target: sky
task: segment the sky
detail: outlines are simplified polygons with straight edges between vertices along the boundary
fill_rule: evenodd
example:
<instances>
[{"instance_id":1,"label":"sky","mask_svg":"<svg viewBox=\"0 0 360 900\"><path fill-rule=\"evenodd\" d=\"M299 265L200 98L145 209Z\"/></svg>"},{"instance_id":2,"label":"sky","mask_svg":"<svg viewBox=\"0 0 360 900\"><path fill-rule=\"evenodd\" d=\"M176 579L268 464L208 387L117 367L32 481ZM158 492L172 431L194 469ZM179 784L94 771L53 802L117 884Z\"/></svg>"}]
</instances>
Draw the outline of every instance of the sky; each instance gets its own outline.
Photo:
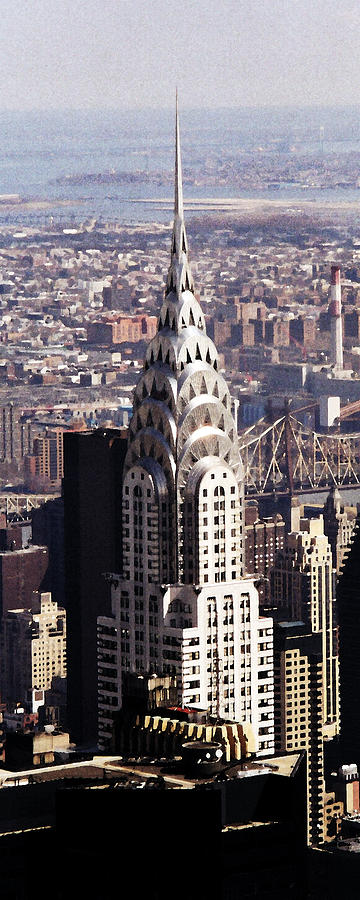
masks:
<instances>
[{"instance_id":1,"label":"sky","mask_svg":"<svg viewBox=\"0 0 360 900\"><path fill-rule=\"evenodd\" d=\"M178 86L182 108L215 108L219 107L353 105L360 103L359 57L360 53L360 0L0 0L2 51L0 58L0 110L119 108L168 108L173 106L174 86Z\"/></svg>"}]
</instances>

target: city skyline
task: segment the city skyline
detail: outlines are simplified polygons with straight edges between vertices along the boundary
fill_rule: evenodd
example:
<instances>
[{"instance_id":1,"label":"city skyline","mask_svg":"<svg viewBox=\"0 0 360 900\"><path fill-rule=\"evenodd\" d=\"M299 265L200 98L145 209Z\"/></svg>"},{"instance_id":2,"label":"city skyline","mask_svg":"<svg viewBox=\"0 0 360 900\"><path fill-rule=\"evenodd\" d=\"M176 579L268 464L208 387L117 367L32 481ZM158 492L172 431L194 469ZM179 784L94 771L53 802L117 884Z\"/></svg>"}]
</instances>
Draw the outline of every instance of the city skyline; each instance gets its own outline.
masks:
<instances>
[{"instance_id":1,"label":"city skyline","mask_svg":"<svg viewBox=\"0 0 360 900\"><path fill-rule=\"evenodd\" d=\"M94 773L100 793L88 792L88 834L79 817L63 812L71 860L90 858L94 834L99 887L95 881L85 893L96 900L104 896L104 869L114 855L107 835L103 850L91 815L110 825L95 797L105 798L108 784L120 824L111 829L125 849L121 832L130 835L136 868L140 858L146 886L133 896L183 897L184 880L173 890L174 846L194 847L192 805L177 811L179 787L187 804L193 795L198 821L212 823L201 802L203 790L211 803L214 850L204 868L196 851L187 866L189 899L210 896L316 896L317 865L327 867L331 849L335 873L341 880L341 842L355 825L360 836L359 749L352 735L352 690L357 595L346 580L341 596L343 624L338 632L337 574L354 534L359 535L359 508L346 507L347 496L332 488L320 507L315 488L360 486L360 230L356 198L352 218L316 213L314 198L295 220L292 202L266 217L255 203L247 223L243 214L225 216L224 197L211 226L208 220L192 221L189 253L184 209L180 128L176 102L175 167L118 173L119 183L167 188L174 171L174 213L169 265L167 224L123 225L108 220L106 208L77 222L68 204L53 218L49 201L43 203L44 224L37 222L41 204L23 200L19 193L2 195L5 223L0 248L1 458L4 491L50 490L33 497L28 509L15 514L11 493L5 503L0 525L0 759L5 765L1 785L14 788L15 800L29 785L30 815L36 814L35 832L45 825L53 842L61 837L60 820L40 806L33 786L54 762L59 784L75 773L76 787L86 787ZM357 191L360 187L356 157L327 162L321 140L311 168L301 154L286 163L286 184ZM220 179L222 192L230 173L240 175L226 155L226 131L216 115L216 138L222 141L211 160L199 142L199 115L191 135L197 170L184 165L184 185ZM114 169L102 175L59 174L58 186L91 194L102 185L116 206L120 204ZM285 173L277 168L281 150L268 153L266 190L280 190ZM84 129L84 149L93 164L97 144L104 158L107 129L99 128L96 140ZM21 858L21 820L5 824ZM19 167L28 156L47 166L20 136ZM257 182L258 161L247 157L242 177ZM155 868L148 826L165 858ZM346 727L341 734L339 683L343 664L346 694L340 706ZM270 116L268 147L274 148L275 115ZM36 226L27 227L22 206L28 205ZM80 790L66 792L81 812ZM136 136L129 141L129 151L140 153ZM134 792L139 786L145 806L140 809ZM30 862L17 875L19 883L30 871ZM64 135L59 128L59 146L65 158ZM203 115L208 138L211 115Z\"/></svg>"}]
</instances>

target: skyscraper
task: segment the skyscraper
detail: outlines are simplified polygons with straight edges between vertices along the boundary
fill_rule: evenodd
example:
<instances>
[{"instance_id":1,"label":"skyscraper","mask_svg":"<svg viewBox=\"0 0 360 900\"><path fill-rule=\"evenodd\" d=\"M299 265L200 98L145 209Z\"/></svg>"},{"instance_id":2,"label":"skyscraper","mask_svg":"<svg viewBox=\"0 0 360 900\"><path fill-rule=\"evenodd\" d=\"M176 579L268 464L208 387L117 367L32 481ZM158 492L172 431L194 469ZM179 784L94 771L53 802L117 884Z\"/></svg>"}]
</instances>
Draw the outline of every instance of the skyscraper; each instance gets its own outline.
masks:
<instances>
[{"instance_id":1,"label":"skyscraper","mask_svg":"<svg viewBox=\"0 0 360 900\"><path fill-rule=\"evenodd\" d=\"M58 676L66 678L66 613L52 598L50 593L37 592L34 596L33 610L23 609L10 610L4 617L0 637L1 658L0 669L1 698L8 703L24 703L29 692L36 690L50 690L52 678Z\"/></svg>"},{"instance_id":2,"label":"skyscraper","mask_svg":"<svg viewBox=\"0 0 360 900\"><path fill-rule=\"evenodd\" d=\"M33 427L30 422L21 422L21 410L12 403L0 407L0 461L3 463L12 463L18 466L22 463L25 456L31 452L32 436Z\"/></svg>"},{"instance_id":3,"label":"skyscraper","mask_svg":"<svg viewBox=\"0 0 360 900\"><path fill-rule=\"evenodd\" d=\"M195 296L184 221L178 112L176 116L175 203L170 265L157 333L147 348L142 374L136 387L123 477L123 571L112 579L112 618L99 620L100 651L110 627L114 653L108 667L102 652L99 673L99 697L100 721L111 723L107 711L118 704L121 671L157 671L178 676L179 702L204 708L214 715L251 722L256 750L267 754L273 747L272 619L259 619L257 591L252 580L243 578L243 531L244 481L229 388L219 370L217 350L206 332L204 315ZM117 677L111 676L116 656Z\"/></svg>"},{"instance_id":4,"label":"skyscraper","mask_svg":"<svg viewBox=\"0 0 360 900\"><path fill-rule=\"evenodd\" d=\"M119 514L121 499L122 468L126 447L126 439L120 429L105 429L99 428L92 431L66 432L64 442L64 539L65 561L65 592L67 619L68 714L71 737L78 743L96 743L97 733L97 617L110 610L109 590L102 573L121 565L121 520Z\"/></svg>"},{"instance_id":5,"label":"skyscraper","mask_svg":"<svg viewBox=\"0 0 360 900\"><path fill-rule=\"evenodd\" d=\"M287 548L278 554L273 575L273 589L274 605L278 610L278 616L292 620L305 622L312 633L320 633L322 637L323 667L323 689L322 693L323 711L323 729L324 737L332 739L339 731L339 674L335 582L330 543L324 533L323 516L316 519L300 519L300 531L289 533L287 541Z\"/></svg>"},{"instance_id":6,"label":"skyscraper","mask_svg":"<svg viewBox=\"0 0 360 900\"><path fill-rule=\"evenodd\" d=\"M261 611L271 612L271 592L270 588L272 572L278 552L284 548L286 533L284 520L279 513L265 518L259 516L258 502L251 500L245 507L245 527L244 531L245 563L246 573L257 579L257 585L259 596L259 602Z\"/></svg>"},{"instance_id":7,"label":"skyscraper","mask_svg":"<svg viewBox=\"0 0 360 900\"><path fill-rule=\"evenodd\" d=\"M331 301L329 306L329 310L331 323L331 362L336 369L343 369L343 346L342 323L341 296L340 273L340 267L336 265L331 265Z\"/></svg>"},{"instance_id":8,"label":"skyscraper","mask_svg":"<svg viewBox=\"0 0 360 900\"><path fill-rule=\"evenodd\" d=\"M275 747L278 752L292 752L303 749L307 751L307 833L308 843L314 845L324 842L324 781L322 688L323 674L322 648L321 635L313 633L309 627L302 622L293 621L276 623L274 630L274 668L276 699L275 704Z\"/></svg>"},{"instance_id":9,"label":"skyscraper","mask_svg":"<svg viewBox=\"0 0 360 900\"><path fill-rule=\"evenodd\" d=\"M360 668L359 664L360 652L360 619L359 614L360 592L359 588L360 580L360 520L358 517L347 556L345 557L337 588L339 632L340 692L341 726L340 732L341 748L341 758L343 762L360 764Z\"/></svg>"},{"instance_id":10,"label":"skyscraper","mask_svg":"<svg viewBox=\"0 0 360 900\"><path fill-rule=\"evenodd\" d=\"M356 507L345 507L337 487L332 486L328 496L324 505L323 513L324 519L324 531L328 538L331 547L334 567L338 575L349 547L356 522L356 518L357 512Z\"/></svg>"}]
</instances>

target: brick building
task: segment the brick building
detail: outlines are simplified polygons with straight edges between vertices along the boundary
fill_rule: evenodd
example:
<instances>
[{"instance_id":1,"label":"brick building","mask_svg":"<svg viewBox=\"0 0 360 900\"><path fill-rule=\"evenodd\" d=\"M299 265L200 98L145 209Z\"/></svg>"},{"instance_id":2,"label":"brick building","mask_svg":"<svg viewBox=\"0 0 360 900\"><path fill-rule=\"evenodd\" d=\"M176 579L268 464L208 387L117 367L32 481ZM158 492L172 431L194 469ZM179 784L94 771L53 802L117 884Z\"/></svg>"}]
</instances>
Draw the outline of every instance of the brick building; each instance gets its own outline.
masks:
<instances>
[{"instance_id":1,"label":"brick building","mask_svg":"<svg viewBox=\"0 0 360 900\"><path fill-rule=\"evenodd\" d=\"M45 583L48 564L48 547L32 546L28 548L0 552L0 618L9 610L21 608L32 609L34 602L34 593L42 589Z\"/></svg>"},{"instance_id":2,"label":"brick building","mask_svg":"<svg viewBox=\"0 0 360 900\"><path fill-rule=\"evenodd\" d=\"M277 552L284 548L286 535L285 528L285 523L280 514L276 514L270 517L260 518L257 501L249 501L245 509L245 568L247 573L254 576L257 580L260 609L264 611L271 606L270 597L270 576L274 565Z\"/></svg>"},{"instance_id":3,"label":"brick building","mask_svg":"<svg viewBox=\"0 0 360 900\"><path fill-rule=\"evenodd\" d=\"M87 330L87 342L102 345L109 346L113 344L128 343L136 343L142 340L149 340L155 335L157 327L157 317L144 314L145 315L127 316L115 316L110 319L105 319L89 323Z\"/></svg>"}]
</instances>

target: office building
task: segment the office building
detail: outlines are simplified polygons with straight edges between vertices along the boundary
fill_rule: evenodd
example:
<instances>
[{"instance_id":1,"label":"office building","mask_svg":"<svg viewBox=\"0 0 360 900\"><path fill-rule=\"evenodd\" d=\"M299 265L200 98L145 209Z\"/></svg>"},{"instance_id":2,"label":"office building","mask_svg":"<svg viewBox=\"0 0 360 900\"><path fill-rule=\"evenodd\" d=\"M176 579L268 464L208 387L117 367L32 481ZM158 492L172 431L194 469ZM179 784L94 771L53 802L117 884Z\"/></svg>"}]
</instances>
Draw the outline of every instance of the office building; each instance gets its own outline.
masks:
<instances>
[{"instance_id":1,"label":"office building","mask_svg":"<svg viewBox=\"0 0 360 900\"><path fill-rule=\"evenodd\" d=\"M25 609L32 610L34 602L34 593L46 589L47 584L48 552L47 546L32 546L25 548L0 551L0 619L11 609Z\"/></svg>"},{"instance_id":2,"label":"office building","mask_svg":"<svg viewBox=\"0 0 360 900\"><path fill-rule=\"evenodd\" d=\"M260 516L257 501L251 500L245 506L245 568L248 575L255 578L259 596L260 609L264 611L271 611L271 603L270 580L277 553L284 548L286 535L285 523L280 513L267 517Z\"/></svg>"},{"instance_id":3,"label":"office building","mask_svg":"<svg viewBox=\"0 0 360 900\"><path fill-rule=\"evenodd\" d=\"M336 265L331 265L331 301L329 306L329 310L331 325L331 361L334 367L340 371L343 367L343 345L342 322L341 287L340 280L340 267Z\"/></svg>"},{"instance_id":4,"label":"office building","mask_svg":"<svg viewBox=\"0 0 360 900\"><path fill-rule=\"evenodd\" d=\"M341 753L341 761L347 764L355 763L360 767L360 668L359 664L360 654L360 619L359 615L360 601L360 522L357 520L348 554L344 559L337 587L337 599L339 630L340 697L341 721L340 739Z\"/></svg>"},{"instance_id":5,"label":"office building","mask_svg":"<svg viewBox=\"0 0 360 900\"><path fill-rule=\"evenodd\" d=\"M273 600L277 618L285 620L304 621L313 633L319 633L321 637L323 658L323 687L322 692L324 737L332 738L339 732L339 680L338 635L336 611L335 574L333 569L331 548L323 529L323 516L316 519L300 519L300 531L289 533L286 548L278 554L272 580Z\"/></svg>"},{"instance_id":6,"label":"office building","mask_svg":"<svg viewBox=\"0 0 360 900\"><path fill-rule=\"evenodd\" d=\"M342 501L341 496L337 488L333 486L330 491L325 503L323 511L324 525L324 531L328 538L331 547L333 562L333 566L338 576L342 566L347 550L350 544L356 521L357 511L356 507L345 507Z\"/></svg>"},{"instance_id":7,"label":"office building","mask_svg":"<svg viewBox=\"0 0 360 900\"><path fill-rule=\"evenodd\" d=\"M63 448L64 432L64 428L52 428L34 438L33 450L33 454L35 469L35 478L41 481L59 485L64 474L64 452Z\"/></svg>"},{"instance_id":8,"label":"office building","mask_svg":"<svg viewBox=\"0 0 360 900\"><path fill-rule=\"evenodd\" d=\"M13 402L0 407L0 461L3 463L12 463L19 466L27 454L31 453L32 437L32 426L30 422L23 422L21 416L21 410L13 405Z\"/></svg>"},{"instance_id":9,"label":"office building","mask_svg":"<svg viewBox=\"0 0 360 900\"><path fill-rule=\"evenodd\" d=\"M68 669L68 709L71 738L78 743L96 743L97 735L97 617L110 611L109 586L104 577L104 573L121 568L122 548L121 500L122 467L127 444L124 432L119 429L98 429L90 431L66 432L64 439L64 482L65 598L68 627L67 649Z\"/></svg>"},{"instance_id":10,"label":"office building","mask_svg":"<svg viewBox=\"0 0 360 900\"><path fill-rule=\"evenodd\" d=\"M33 602L33 611L26 609L11 610L4 616L0 636L0 687L2 700L8 704L24 704L32 692L50 690L52 677L66 677L66 614L64 609L59 608L56 602L52 600L51 593L37 593Z\"/></svg>"},{"instance_id":11,"label":"office building","mask_svg":"<svg viewBox=\"0 0 360 900\"><path fill-rule=\"evenodd\" d=\"M324 783L322 685L323 681L323 667L321 634L312 633L305 623L293 621L274 624L274 672L275 694L275 752L293 752L306 749L307 757L307 836L308 844L315 845L323 843L325 834L324 821Z\"/></svg>"},{"instance_id":12,"label":"office building","mask_svg":"<svg viewBox=\"0 0 360 900\"><path fill-rule=\"evenodd\" d=\"M104 710L113 710L121 700L121 674L126 670L176 675L180 704L208 710L209 714L251 723L255 737L254 751L264 755L273 751L272 619L259 619L258 593L251 578L244 578L244 480L231 399L225 379L220 375L217 349L206 333L204 315L194 293L184 222L178 116L176 122L175 211L170 265L157 333L147 348L142 374L136 387L125 462L122 497L123 521L123 563L121 575L112 576L112 616L99 619L100 650L109 638L112 645L112 664L99 666L99 722L104 723Z\"/></svg>"},{"instance_id":13,"label":"office building","mask_svg":"<svg viewBox=\"0 0 360 900\"><path fill-rule=\"evenodd\" d=\"M64 503L62 497L56 497L43 503L38 507L32 510L32 539L34 544L47 546L48 552L47 588L51 593L54 600L61 606L65 605L64 546Z\"/></svg>"}]
</instances>

